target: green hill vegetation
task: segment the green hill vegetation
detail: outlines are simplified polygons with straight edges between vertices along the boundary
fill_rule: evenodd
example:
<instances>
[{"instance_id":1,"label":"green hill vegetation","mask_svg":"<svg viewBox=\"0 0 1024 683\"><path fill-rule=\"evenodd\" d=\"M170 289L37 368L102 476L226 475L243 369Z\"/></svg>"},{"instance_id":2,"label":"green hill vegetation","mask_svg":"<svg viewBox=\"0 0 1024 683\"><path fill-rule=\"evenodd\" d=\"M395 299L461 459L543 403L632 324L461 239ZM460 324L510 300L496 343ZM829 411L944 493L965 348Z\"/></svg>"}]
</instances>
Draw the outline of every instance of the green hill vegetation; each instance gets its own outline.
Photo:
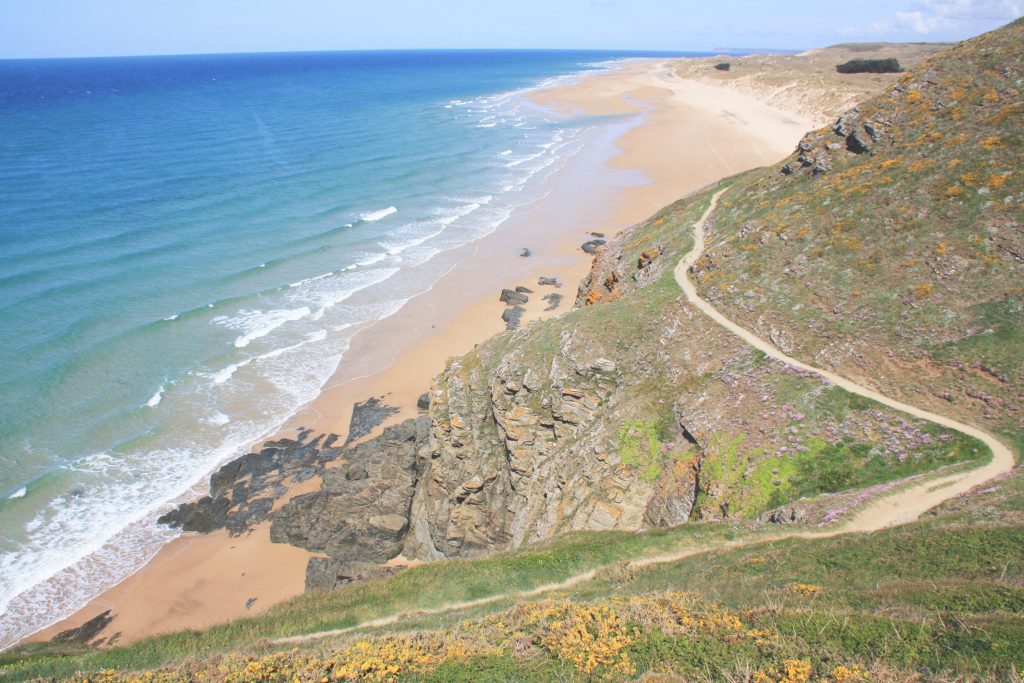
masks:
<instances>
[{"instance_id":1,"label":"green hill vegetation","mask_svg":"<svg viewBox=\"0 0 1024 683\"><path fill-rule=\"evenodd\" d=\"M886 58L884 59L853 59L836 66L837 72L846 74L855 73L899 73L903 71L897 58Z\"/></svg>"},{"instance_id":2,"label":"green hill vegetation","mask_svg":"<svg viewBox=\"0 0 1024 683\"><path fill-rule=\"evenodd\" d=\"M1017 681L1024 666L1024 470L1015 471L940 506L913 523L868 534L838 533L836 525L880 493L985 462L988 449L970 437L897 412L766 357L712 323L681 296L671 271L692 245L692 227L720 187L727 187L708 223L708 247L691 275L702 295L730 318L794 356L905 401L995 432L1022 453L1024 255L1021 88L1024 71L1024 20L935 55L831 126L808 134L790 158L685 197L612 241L600 253L571 313L496 337L449 365L430 392L438 462L456 470L468 461L507 468L509 498L524 497L514 524L493 498L481 498L456 550L472 557L475 543L505 552L423 565L384 579L302 596L254 617L200 632L184 632L103 650L61 643L23 647L0 658L0 679L119 681L574 681L623 680L775 683L893 681ZM640 531L576 531L601 527ZM314 639L287 639L332 630Z\"/></svg>"}]
</instances>

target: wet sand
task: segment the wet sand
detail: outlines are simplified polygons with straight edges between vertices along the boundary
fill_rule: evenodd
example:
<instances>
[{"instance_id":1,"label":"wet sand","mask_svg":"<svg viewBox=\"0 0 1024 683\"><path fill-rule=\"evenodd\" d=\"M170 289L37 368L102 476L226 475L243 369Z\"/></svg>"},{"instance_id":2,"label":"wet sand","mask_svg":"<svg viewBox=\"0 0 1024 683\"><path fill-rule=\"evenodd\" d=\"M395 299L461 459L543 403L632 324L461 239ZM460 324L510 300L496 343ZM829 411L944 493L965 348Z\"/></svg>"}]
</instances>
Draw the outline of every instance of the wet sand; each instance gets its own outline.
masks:
<instances>
[{"instance_id":1,"label":"wet sand","mask_svg":"<svg viewBox=\"0 0 1024 683\"><path fill-rule=\"evenodd\" d=\"M535 92L529 97L536 103L567 115L615 117L548 181L544 197L513 215L496 233L458 249L458 264L427 292L408 301L400 311L357 332L340 366L319 397L290 420L281 434L292 437L300 426L345 437L353 404L375 395L400 410L379 428L417 414L416 401L447 361L504 329L499 289L523 284L533 290L522 323L568 311L592 259L578 248L597 231L609 236L649 215L680 196L725 176L778 160L790 152L811 124L735 91L676 78L667 62L638 60L617 71L589 76L572 85ZM302 592L307 551L269 543L268 525L261 525L248 536L232 539L225 534L187 535L167 545L147 566L70 617L30 638L37 641L78 625L110 608L116 617L100 637L121 633L120 644L187 627L196 629L261 611L275 603ZM558 309L545 313L541 297L550 291L564 295ZM564 284L558 289L537 285L539 276L558 277ZM519 256L523 247L531 250L530 258ZM316 485L306 482L303 492Z\"/></svg>"}]
</instances>

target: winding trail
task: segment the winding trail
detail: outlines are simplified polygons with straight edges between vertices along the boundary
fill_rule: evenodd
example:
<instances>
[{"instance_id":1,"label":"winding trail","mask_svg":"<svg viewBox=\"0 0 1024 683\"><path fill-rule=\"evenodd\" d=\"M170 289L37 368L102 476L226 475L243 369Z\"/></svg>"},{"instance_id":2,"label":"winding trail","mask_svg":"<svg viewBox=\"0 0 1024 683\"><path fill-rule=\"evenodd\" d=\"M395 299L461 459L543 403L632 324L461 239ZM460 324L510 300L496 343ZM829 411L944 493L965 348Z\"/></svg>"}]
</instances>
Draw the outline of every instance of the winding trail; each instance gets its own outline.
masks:
<instances>
[{"instance_id":1,"label":"winding trail","mask_svg":"<svg viewBox=\"0 0 1024 683\"><path fill-rule=\"evenodd\" d=\"M716 543L633 560L628 564L639 567L676 561L707 552L794 538L826 538L853 532L869 532L914 521L926 511L977 486L1011 470L1015 464L1012 451L989 433L953 419L892 399L831 372L806 364L787 355L773 345L730 320L699 296L687 273L703 253L705 244L705 227L726 187L714 195L708 208L694 226L694 246L674 269L674 277L688 301L717 323L769 357L812 373L846 390L908 414L977 438L991 449L993 457L987 464L967 471L924 481L871 502L842 524L822 531L797 531ZM449 603L432 608L408 610L353 626L272 640L275 644L291 644L346 634L355 630L388 626L410 616L427 616L477 607L512 598L521 599L569 588L593 579L604 566L569 577L562 581L542 585L526 591L512 591L469 601Z\"/></svg>"},{"instance_id":2,"label":"winding trail","mask_svg":"<svg viewBox=\"0 0 1024 683\"><path fill-rule=\"evenodd\" d=\"M885 527L911 522L930 509L1012 469L1015 463L1012 451L988 432L947 417L898 401L829 371L820 369L790 357L773 345L725 317L709 303L699 296L687 273L704 252L706 224L726 188L718 191L713 197L709 207L694 226L694 246L674 270L674 277L688 301L717 323L769 357L817 375L849 392L862 396L897 410L973 437L985 443L992 451L992 460L984 466L944 477L930 480L877 500L863 509L838 528L837 533L874 531Z\"/></svg>"}]
</instances>

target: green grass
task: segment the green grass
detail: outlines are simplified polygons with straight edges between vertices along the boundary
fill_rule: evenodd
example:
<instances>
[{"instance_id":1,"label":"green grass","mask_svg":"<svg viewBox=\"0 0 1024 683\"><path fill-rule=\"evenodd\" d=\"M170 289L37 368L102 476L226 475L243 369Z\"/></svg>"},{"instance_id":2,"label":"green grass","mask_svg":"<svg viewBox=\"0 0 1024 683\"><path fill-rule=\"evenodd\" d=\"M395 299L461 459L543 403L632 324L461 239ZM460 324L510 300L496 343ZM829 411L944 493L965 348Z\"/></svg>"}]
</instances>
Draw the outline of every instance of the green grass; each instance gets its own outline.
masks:
<instances>
[{"instance_id":1,"label":"green grass","mask_svg":"<svg viewBox=\"0 0 1024 683\"><path fill-rule=\"evenodd\" d=\"M950 503L920 522L871 534L847 534L830 538L765 541L734 549L723 548L675 562L624 571L613 568L559 595L581 602L617 595L643 595L668 591L699 591L704 599L738 611L752 626L769 628L783 637L763 651L708 635L683 638L648 629L630 651L640 674L647 670L694 674L709 671L710 680L721 680L743 662L763 667L786 658L809 658L819 668L842 662L871 663L895 668L978 675L1024 667L1024 527L1012 516L1024 510L1024 473L1019 472L987 488ZM204 658L221 651L264 651L263 638L345 626L386 614L542 585L590 568L676 548L749 536L756 527L694 524L640 535L614 532L574 534L544 548L475 560L452 561L420 567L388 579L293 600L261 616L198 632L186 632L99 652L41 646L5 655L0 673L6 680L68 676L80 670L174 667L188 657ZM446 663L418 681L470 680L474 672L494 680L587 680L555 658L523 661L508 654ZM512 598L445 615L417 615L389 630L434 629L511 608ZM802 596L788 588L797 582L821 587L814 597ZM305 645L313 649L331 647L330 642Z\"/></svg>"},{"instance_id":2,"label":"green grass","mask_svg":"<svg viewBox=\"0 0 1024 683\"><path fill-rule=\"evenodd\" d=\"M619 456L622 462L630 467L638 469L641 480L651 483L659 479L663 471L666 444L672 439L671 424L671 415L665 413L661 416L646 420L629 420L619 431Z\"/></svg>"},{"instance_id":3,"label":"green grass","mask_svg":"<svg viewBox=\"0 0 1024 683\"><path fill-rule=\"evenodd\" d=\"M736 532L729 526L692 525L671 529L655 530L642 535L624 532L583 533L569 534L542 548L512 552L474 560L453 560L412 568L389 579L343 587L332 592L304 595L270 609L264 614L199 631L188 631L151 638L130 645L98 651L75 646L39 645L9 651L0 657L0 677L10 680L69 676L78 671L111 668L131 670L169 666L188 658L247 648L259 649L258 643L267 639L353 626L366 621L405 610L425 609L452 602L461 602L516 591L527 590L619 561L732 536Z\"/></svg>"}]
</instances>

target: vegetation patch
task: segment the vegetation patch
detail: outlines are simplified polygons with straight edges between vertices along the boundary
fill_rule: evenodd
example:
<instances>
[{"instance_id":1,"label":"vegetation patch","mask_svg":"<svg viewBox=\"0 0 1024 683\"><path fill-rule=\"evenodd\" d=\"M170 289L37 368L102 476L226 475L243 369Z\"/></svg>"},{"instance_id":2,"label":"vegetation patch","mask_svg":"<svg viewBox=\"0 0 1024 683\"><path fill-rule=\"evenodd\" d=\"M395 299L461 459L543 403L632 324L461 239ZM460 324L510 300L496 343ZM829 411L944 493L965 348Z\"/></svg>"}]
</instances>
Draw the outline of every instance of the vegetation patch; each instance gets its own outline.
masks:
<instances>
[{"instance_id":1,"label":"vegetation patch","mask_svg":"<svg viewBox=\"0 0 1024 683\"><path fill-rule=\"evenodd\" d=\"M625 423L619 431L619 457L624 464L638 470L638 476L644 481L652 483L661 477L666 460L670 457L667 446L672 438L672 428L668 417L663 416L646 420L632 420Z\"/></svg>"},{"instance_id":2,"label":"vegetation patch","mask_svg":"<svg viewBox=\"0 0 1024 683\"><path fill-rule=\"evenodd\" d=\"M882 59L853 59L836 66L836 71L843 74L862 73L901 73L903 70L896 58L884 58Z\"/></svg>"}]
</instances>

